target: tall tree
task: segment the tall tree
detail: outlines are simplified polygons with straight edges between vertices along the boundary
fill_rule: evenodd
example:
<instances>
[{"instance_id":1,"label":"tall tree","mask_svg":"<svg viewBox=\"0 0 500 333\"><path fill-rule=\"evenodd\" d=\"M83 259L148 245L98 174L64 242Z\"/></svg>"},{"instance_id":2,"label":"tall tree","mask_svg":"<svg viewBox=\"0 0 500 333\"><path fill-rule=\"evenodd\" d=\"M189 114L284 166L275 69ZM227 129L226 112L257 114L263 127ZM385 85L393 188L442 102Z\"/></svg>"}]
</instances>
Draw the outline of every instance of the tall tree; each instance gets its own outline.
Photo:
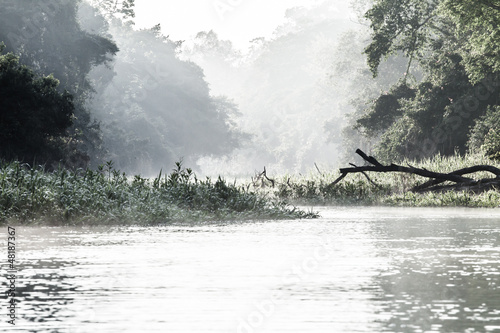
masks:
<instances>
[{"instance_id":1,"label":"tall tree","mask_svg":"<svg viewBox=\"0 0 500 333\"><path fill-rule=\"evenodd\" d=\"M52 76L38 76L28 67L19 64L19 58L10 52L4 55L0 54L0 158L9 160L16 159L29 163L52 163L62 160L65 149L69 141L67 130L72 123L74 108L72 96L66 91L61 94L57 89L59 82ZM0 43L0 53L4 49L4 45Z\"/></svg>"},{"instance_id":2,"label":"tall tree","mask_svg":"<svg viewBox=\"0 0 500 333\"><path fill-rule=\"evenodd\" d=\"M0 9L0 41L4 41L7 45L7 50L18 55L21 63L29 66L38 73L45 75L51 74L61 82L58 88L61 92L66 89L73 95L75 108L73 125L70 131L72 138L70 152L74 153L74 157L80 156L85 160L91 157L96 159L100 143L98 124L93 121L90 113L84 104L93 93L93 89L88 77L90 70L97 65L108 62L118 50L115 44L107 38L87 32L81 29L77 16L80 0L3 0Z\"/></svg>"},{"instance_id":3,"label":"tall tree","mask_svg":"<svg viewBox=\"0 0 500 333\"><path fill-rule=\"evenodd\" d=\"M370 27L372 31L372 41L365 50L368 59L368 63L372 73L376 76L381 61L389 55L400 52L404 54L408 59L408 74L411 64L414 59L424 55L423 49L425 44L429 41L432 28L438 24L438 18L436 15L437 1L433 0L379 0L374 2L373 7L368 10L365 16L370 22Z\"/></svg>"},{"instance_id":4,"label":"tall tree","mask_svg":"<svg viewBox=\"0 0 500 333\"><path fill-rule=\"evenodd\" d=\"M382 60L390 54L400 52L408 58L408 68L416 61L425 73L421 82L414 82L408 87L412 93L399 95L394 87L387 96L381 96L377 102L392 100L393 104L389 107L383 103L376 103L371 113L358 120L358 125L368 130L372 128L383 129L377 151L382 158L389 159L405 157L425 157L436 153L453 154L457 149L462 152L466 150L471 128L486 112L489 107L498 105L500 96L499 74L498 39L494 37L500 32L498 22L498 13L493 1L451 1L407 0L403 1L377 0L365 16L371 21L372 41L365 50L371 70L375 76ZM406 84L406 76L401 80Z\"/></svg>"}]
</instances>

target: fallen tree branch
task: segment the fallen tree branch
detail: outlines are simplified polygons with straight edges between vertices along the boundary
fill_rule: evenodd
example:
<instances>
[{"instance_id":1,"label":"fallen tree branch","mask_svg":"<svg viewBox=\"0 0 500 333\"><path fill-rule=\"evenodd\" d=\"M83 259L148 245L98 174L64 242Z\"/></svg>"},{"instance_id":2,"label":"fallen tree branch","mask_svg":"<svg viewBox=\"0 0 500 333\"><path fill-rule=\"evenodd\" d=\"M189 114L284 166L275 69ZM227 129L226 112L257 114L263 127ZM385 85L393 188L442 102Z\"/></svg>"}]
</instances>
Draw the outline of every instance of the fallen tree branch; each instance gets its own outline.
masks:
<instances>
[{"instance_id":1,"label":"fallen tree branch","mask_svg":"<svg viewBox=\"0 0 500 333\"><path fill-rule=\"evenodd\" d=\"M482 191L496 187L500 187L500 169L487 165L478 165L454 171L450 173L442 173L430 171L424 168L417 168L409 165L408 167L395 164L383 165L372 156L368 156L361 150L357 148L356 153L361 156L364 160L373 165L362 166L358 166L351 164L352 168L340 168L341 175L329 186L333 186L337 184L350 173L362 173L371 183L377 185L364 172L399 172L418 175L423 177L430 178L430 180L411 189L411 191L417 192L457 190L461 191L466 190L475 191ZM486 178L478 180L462 176L476 172L490 172L496 176L496 178ZM451 185L436 186L446 181L450 181L456 183Z\"/></svg>"},{"instance_id":2,"label":"fallen tree branch","mask_svg":"<svg viewBox=\"0 0 500 333\"><path fill-rule=\"evenodd\" d=\"M372 180L367 174L367 173L362 171L361 173L364 175L367 180L375 186L380 187L380 185L379 185ZM356 168L357 168L357 166L351 163L350 164L350 165Z\"/></svg>"}]
</instances>

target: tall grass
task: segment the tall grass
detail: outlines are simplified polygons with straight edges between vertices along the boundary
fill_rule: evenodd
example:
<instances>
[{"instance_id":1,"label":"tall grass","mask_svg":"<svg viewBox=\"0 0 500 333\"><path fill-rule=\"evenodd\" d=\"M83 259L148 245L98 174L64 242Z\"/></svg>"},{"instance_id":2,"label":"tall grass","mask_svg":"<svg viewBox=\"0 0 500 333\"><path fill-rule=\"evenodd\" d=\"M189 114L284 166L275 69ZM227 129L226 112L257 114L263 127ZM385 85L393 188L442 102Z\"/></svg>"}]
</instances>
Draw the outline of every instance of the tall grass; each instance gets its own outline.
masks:
<instances>
[{"instance_id":1,"label":"tall grass","mask_svg":"<svg viewBox=\"0 0 500 333\"><path fill-rule=\"evenodd\" d=\"M500 207L500 191L492 190L478 194L467 192L460 192L426 193L420 194L409 192L412 187L423 183L429 179L420 176L396 172L386 173L366 173L373 182L369 181L363 174L357 173L348 175L339 183L334 186L329 185L340 176L339 170L328 173L320 173L312 170L308 175L299 177L288 175L279 177L274 188L266 187L268 191L281 200L286 200L292 203L302 205L310 204L323 205L379 205L412 206L454 206L477 207ZM500 168L500 162L489 159L481 154L469 154L462 156L457 154L453 156L445 156L437 155L432 158L416 162L407 160L400 163L404 165L408 165L433 171L445 173L475 165L492 165ZM494 177L491 173L481 172L469 176L477 179Z\"/></svg>"},{"instance_id":2,"label":"tall grass","mask_svg":"<svg viewBox=\"0 0 500 333\"><path fill-rule=\"evenodd\" d=\"M301 218L315 217L314 213L307 213L289 206L282 200L271 200L263 194L257 194L246 187L228 183L220 177L215 182L208 178L201 180L189 169L183 168L179 162L172 172L162 176L161 172L155 179L148 179L137 175L131 178L115 169L110 161L96 170L85 170L69 171L64 169L48 172L42 167L32 168L17 162L13 162L0 165L0 224L13 223L86 224L152 224L176 221L217 220L229 220Z\"/></svg>"}]
</instances>

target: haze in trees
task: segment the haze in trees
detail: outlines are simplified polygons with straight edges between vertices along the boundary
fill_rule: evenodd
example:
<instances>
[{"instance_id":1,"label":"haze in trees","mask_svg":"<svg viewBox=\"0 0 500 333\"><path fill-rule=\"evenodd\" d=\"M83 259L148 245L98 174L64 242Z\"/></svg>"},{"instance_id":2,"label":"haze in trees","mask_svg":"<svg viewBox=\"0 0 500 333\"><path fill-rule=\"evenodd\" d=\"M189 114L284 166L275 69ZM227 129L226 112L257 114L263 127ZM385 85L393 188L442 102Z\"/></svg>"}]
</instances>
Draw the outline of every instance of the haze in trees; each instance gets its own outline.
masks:
<instances>
[{"instance_id":1,"label":"haze in trees","mask_svg":"<svg viewBox=\"0 0 500 333\"><path fill-rule=\"evenodd\" d=\"M200 156L219 156L229 154L246 137L235 127L234 120L238 113L238 108L232 101L223 96L212 96L201 68L192 62L180 60L177 56L178 48L181 43L172 41L167 36L163 36L159 24L148 29L135 30L131 14L123 18L109 12L110 8L105 1L95 2L97 10L88 5L82 5L80 12L86 30L92 32L98 32L103 36L111 36L120 49L111 66L100 66L90 75L95 82L97 93L91 104L95 111L95 115L101 122L104 143L108 151L108 158L113 160L119 169L145 174L156 174L161 168L167 168L180 159L193 166Z\"/></svg>"},{"instance_id":2,"label":"haze in trees","mask_svg":"<svg viewBox=\"0 0 500 333\"><path fill-rule=\"evenodd\" d=\"M0 41L6 42L6 54L2 55L2 94L6 97L2 106L4 158L40 158L50 164L61 162L70 167L95 166L111 159L118 168L134 173L153 174L181 159L208 174L247 175L264 166L275 172L303 172L317 163L331 167L341 159L342 153L360 147L384 161L477 151L498 159L500 143L498 108L500 88L500 7L493 1L362 0L335 2L319 1L309 8L291 8L286 13L287 22L276 28L273 38L255 38L249 51L236 50L230 41L220 40L216 31L201 31L193 41L174 41L164 35L159 24L146 29L135 29L134 0L14 0L3 0L0 9ZM19 123L31 128L31 138Z\"/></svg>"},{"instance_id":3,"label":"haze in trees","mask_svg":"<svg viewBox=\"0 0 500 333\"><path fill-rule=\"evenodd\" d=\"M338 160L340 139L327 141L329 133L325 130L325 121L337 116L345 123L343 118L347 110L338 107L339 95L332 87L327 73L331 65L336 61L335 50L339 35L348 28L355 25L351 20L347 2L324 1L311 8L293 8L286 11L287 22L275 30L274 37L268 40L257 35L247 53L235 49L230 41L220 40L214 31L200 32L194 41L182 44L180 56L184 59L192 60L202 67L212 90L219 94L227 94L239 107L241 115L235 122L243 131L252 134L251 140L230 156L219 159L202 159L199 163L207 172L240 173L248 174L265 166L274 172L302 172L314 167L314 163L332 165Z\"/></svg>"}]
</instances>

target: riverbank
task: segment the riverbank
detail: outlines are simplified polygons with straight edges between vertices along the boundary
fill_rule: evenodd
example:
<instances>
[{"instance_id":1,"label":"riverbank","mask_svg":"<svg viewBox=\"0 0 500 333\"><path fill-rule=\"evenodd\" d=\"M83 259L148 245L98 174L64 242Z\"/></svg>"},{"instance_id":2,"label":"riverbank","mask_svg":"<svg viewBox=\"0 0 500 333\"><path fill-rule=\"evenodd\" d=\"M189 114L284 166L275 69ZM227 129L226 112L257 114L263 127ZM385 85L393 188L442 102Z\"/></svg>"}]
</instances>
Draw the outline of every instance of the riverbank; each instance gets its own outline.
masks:
<instances>
[{"instance_id":1,"label":"riverbank","mask_svg":"<svg viewBox=\"0 0 500 333\"><path fill-rule=\"evenodd\" d=\"M205 221L283 219L306 218L316 217L315 213L302 211L288 205L282 200L271 200L268 195L254 192L251 188L228 183L220 177L214 181L210 179L201 180L189 169L185 169L179 162L171 173L166 175L160 174L156 179L149 179L136 176L132 178L112 168L112 163L108 163L97 170L85 170L69 171L64 169L48 172L42 167L32 168L16 162L0 165L0 224L40 224L63 225L120 224L158 224L179 221Z\"/></svg>"},{"instance_id":2,"label":"riverbank","mask_svg":"<svg viewBox=\"0 0 500 333\"><path fill-rule=\"evenodd\" d=\"M159 224L180 221L210 221L315 218L318 214L301 210L292 206L350 205L371 206L375 205L413 207L471 207L500 208L500 190L490 190L478 194L462 191L415 193L408 190L427 180L415 175L399 173L367 173L369 179L362 174L351 174L335 185L330 185L339 175L338 169L328 173L317 170L305 176L285 175L273 178L274 184L268 179L242 185L228 182L222 178L201 180L189 169L185 169L179 162L171 173L151 179L138 176L131 177L114 169L111 162L95 170L85 170L69 171L64 169L48 172L41 167L30 168L17 162L0 165L0 224L90 225L95 224ZM421 162L405 161L400 164L409 164L419 168L446 173L454 170L481 164L500 167L500 163L480 155L467 155L447 157L439 156ZM482 173L474 176L485 178L492 175Z\"/></svg>"},{"instance_id":3,"label":"riverbank","mask_svg":"<svg viewBox=\"0 0 500 333\"><path fill-rule=\"evenodd\" d=\"M299 205L372 205L418 207L482 207L489 208L500 207L500 189L476 193L464 191L458 191L416 193L409 191L414 187L423 183L429 179L420 176L395 172L389 173L374 173L366 172L367 177L361 173L348 175L344 179L334 186L330 185L341 175L337 169L331 172L315 169L305 176L287 175L276 177L270 176L269 178L274 180L274 185L267 179L261 180L261 191L270 193L280 200L284 200ZM468 154L464 156L438 156L422 161L402 161L400 165L410 165L415 167L443 173L448 173L455 170L480 165L489 165L500 168L499 161L492 160L481 154ZM474 173L474 177L484 178L493 177L489 172Z\"/></svg>"}]
</instances>

